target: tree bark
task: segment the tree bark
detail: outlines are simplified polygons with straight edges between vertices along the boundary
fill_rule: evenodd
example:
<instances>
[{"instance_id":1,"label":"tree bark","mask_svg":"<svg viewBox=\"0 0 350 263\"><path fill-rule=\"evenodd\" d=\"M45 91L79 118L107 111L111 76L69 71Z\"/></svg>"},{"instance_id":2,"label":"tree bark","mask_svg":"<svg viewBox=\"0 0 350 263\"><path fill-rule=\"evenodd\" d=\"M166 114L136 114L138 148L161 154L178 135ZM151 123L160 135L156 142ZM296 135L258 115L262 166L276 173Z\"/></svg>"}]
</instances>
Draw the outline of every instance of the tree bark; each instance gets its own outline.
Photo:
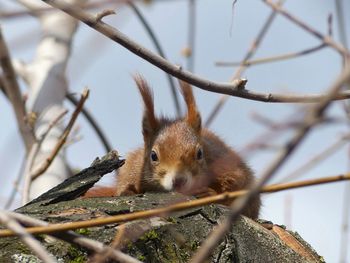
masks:
<instances>
[{"instance_id":1,"label":"tree bark","mask_svg":"<svg viewBox=\"0 0 350 263\"><path fill-rule=\"evenodd\" d=\"M162 207L193 198L174 193L148 193L132 196L81 199L77 197L85 193L104 174L121 166L123 161L118 160L118 155L113 152L101 159L97 159L92 165L41 196L25 206L15 210L17 212L52 223L60 223L85 220L98 217L104 217ZM144 262L187 262L191 256L206 238L211 229L217 224L228 211L227 207L220 205L214 204L200 207L148 219L138 220L126 223L120 246L124 252ZM296 233L288 231L283 227L261 220L257 222L242 216L233 225L231 231L216 249L208 262L323 262L322 258ZM59 262L84 262L91 256L92 252L57 239L47 238L43 235L36 236L51 254L56 257ZM32 253L18 238L9 237L0 239L0 262L40 262ZM105 226L74 230L75 232L89 238L108 244L112 242L120 228L118 224L111 224Z\"/></svg>"}]
</instances>

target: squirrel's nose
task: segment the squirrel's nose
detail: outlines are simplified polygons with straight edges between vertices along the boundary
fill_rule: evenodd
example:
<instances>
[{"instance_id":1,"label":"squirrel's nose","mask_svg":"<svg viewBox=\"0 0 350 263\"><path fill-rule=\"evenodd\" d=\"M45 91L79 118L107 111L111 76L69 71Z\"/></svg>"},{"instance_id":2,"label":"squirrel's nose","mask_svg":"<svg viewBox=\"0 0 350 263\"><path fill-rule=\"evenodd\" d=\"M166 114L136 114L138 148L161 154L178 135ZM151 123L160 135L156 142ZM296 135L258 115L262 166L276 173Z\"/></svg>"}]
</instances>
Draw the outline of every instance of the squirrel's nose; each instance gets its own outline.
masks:
<instances>
[{"instance_id":1,"label":"squirrel's nose","mask_svg":"<svg viewBox=\"0 0 350 263\"><path fill-rule=\"evenodd\" d=\"M174 178L173 181L173 188L176 190L180 189L186 184L187 180L183 177L176 177L178 178Z\"/></svg>"}]
</instances>

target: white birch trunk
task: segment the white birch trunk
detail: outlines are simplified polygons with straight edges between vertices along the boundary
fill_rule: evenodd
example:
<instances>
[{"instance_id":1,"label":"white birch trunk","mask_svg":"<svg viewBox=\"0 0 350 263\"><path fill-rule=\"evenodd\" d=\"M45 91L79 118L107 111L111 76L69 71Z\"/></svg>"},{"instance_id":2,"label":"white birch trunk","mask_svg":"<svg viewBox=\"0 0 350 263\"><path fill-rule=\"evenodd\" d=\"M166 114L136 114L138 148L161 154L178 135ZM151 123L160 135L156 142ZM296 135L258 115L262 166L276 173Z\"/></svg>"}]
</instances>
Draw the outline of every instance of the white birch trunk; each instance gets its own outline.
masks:
<instances>
[{"instance_id":1,"label":"white birch trunk","mask_svg":"<svg viewBox=\"0 0 350 263\"><path fill-rule=\"evenodd\" d=\"M28 112L35 112L38 117L35 126L35 132L37 139L46 131L50 123L55 118L64 110L63 102L67 92L67 83L65 75L65 71L71 50L71 43L78 24L76 20L60 11L54 12L47 12L36 15L40 22L42 33L42 37L36 51L36 54L32 62L28 64L17 63L16 66L18 72L28 84L28 93L27 108ZM31 200L61 182L66 178L70 176L70 170L67 164L65 156L65 150L62 149L45 173L40 176L31 183L29 199ZM34 164L34 168L44 160L51 153L64 129L64 125L60 124L52 128L43 142ZM24 0L19 0L22 4L31 9L45 7L46 5L38 1ZM69 2L76 4L83 4L84 0L70 0ZM25 202L29 200L21 200ZM34 16L37 13L33 12Z\"/></svg>"}]
</instances>

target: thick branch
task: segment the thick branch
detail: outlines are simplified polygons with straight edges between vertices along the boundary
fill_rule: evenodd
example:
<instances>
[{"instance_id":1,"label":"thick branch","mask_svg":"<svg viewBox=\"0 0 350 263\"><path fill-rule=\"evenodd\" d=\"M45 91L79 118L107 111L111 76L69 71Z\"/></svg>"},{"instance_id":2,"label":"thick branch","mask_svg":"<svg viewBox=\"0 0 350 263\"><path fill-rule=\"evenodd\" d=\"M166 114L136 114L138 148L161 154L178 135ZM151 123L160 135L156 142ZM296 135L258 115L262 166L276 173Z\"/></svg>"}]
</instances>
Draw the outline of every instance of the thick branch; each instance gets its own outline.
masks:
<instances>
[{"instance_id":1,"label":"thick branch","mask_svg":"<svg viewBox=\"0 0 350 263\"><path fill-rule=\"evenodd\" d=\"M258 101L267 102L316 102L324 98L324 95L296 95L270 94L254 92L244 89L245 85L247 81L244 79L236 79L229 83L223 83L215 82L202 78L175 65L158 55L150 51L132 40L121 32L102 21L97 21L95 16L85 12L80 8L60 0L42 0L42 1L59 9L76 18L107 37L123 46L133 53L143 58L155 66L176 77L202 89L207 91L229 95ZM344 94L337 95L334 99L340 100L350 98L349 94Z\"/></svg>"}]
</instances>

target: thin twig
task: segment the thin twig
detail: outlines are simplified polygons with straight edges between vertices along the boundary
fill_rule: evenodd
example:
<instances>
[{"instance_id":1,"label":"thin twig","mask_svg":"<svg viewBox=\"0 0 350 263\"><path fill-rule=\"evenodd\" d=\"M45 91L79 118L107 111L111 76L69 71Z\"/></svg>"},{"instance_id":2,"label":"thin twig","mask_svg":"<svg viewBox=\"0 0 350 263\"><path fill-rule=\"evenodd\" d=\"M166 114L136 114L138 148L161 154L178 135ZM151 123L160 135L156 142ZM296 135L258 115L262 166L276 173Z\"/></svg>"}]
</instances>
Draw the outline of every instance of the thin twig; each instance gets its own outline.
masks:
<instances>
[{"instance_id":1,"label":"thin twig","mask_svg":"<svg viewBox=\"0 0 350 263\"><path fill-rule=\"evenodd\" d=\"M187 46L188 50L187 59L187 68L190 72L194 72L195 47L196 31L196 1L194 0L188 0L188 23Z\"/></svg>"},{"instance_id":2,"label":"thin twig","mask_svg":"<svg viewBox=\"0 0 350 263\"><path fill-rule=\"evenodd\" d=\"M22 10L4 12L0 12L0 18L3 19L7 19L7 20L25 17L27 17L32 14L39 15L45 12L51 12L56 11L56 9L49 6L48 7L38 8L31 8L29 11L28 9ZM90 1L83 5L84 10L85 9L91 9L100 8L106 5L109 5L115 3L124 3L131 0L100 0L98 1Z\"/></svg>"},{"instance_id":3,"label":"thin twig","mask_svg":"<svg viewBox=\"0 0 350 263\"><path fill-rule=\"evenodd\" d=\"M285 54L279 55L263 58L252 60L248 60L244 62L243 61L244 65L248 67L254 65L265 63L277 62L278 61L297 58L320 50L327 46L323 43L321 44L311 48L296 52L287 53ZM216 62L216 66L227 67L231 67L238 66L243 62Z\"/></svg>"},{"instance_id":4,"label":"thin twig","mask_svg":"<svg viewBox=\"0 0 350 263\"><path fill-rule=\"evenodd\" d=\"M347 135L348 136L343 136L341 137L334 143L325 149L323 150L318 154L314 156L309 160L289 174L281 179L280 182L288 182L296 179L302 175L320 162L328 158L334 153L338 150L342 148L342 146L345 146L345 141L348 141L350 137Z\"/></svg>"},{"instance_id":5,"label":"thin twig","mask_svg":"<svg viewBox=\"0 0 350 263\"><path fill-rule=\"evenodd\" d=\"M248 60L241 62L216 62L216 66L228 67L237 66L241 66L242 64L247 67L258 64L274 62L284 60L297 58L301 56L307 55L320 50L328 46L324 43L322 43L318 45L317 46L300 51L279 55L263 58L252 60ZM328 20L328 35L331 37L333 33L332 26L332 15L329 15Z\"/></svg>"},{"instance_id":6,"label":"thin twig","mask_svg":"<svg viewBox=\"0 0 350 263\"><path fill-rule=\"evenodd\" d=\"M140 263L142 262L118 250L114 249L113 250L109 247L97 241L87 238L83 236L79 235L72 231L70 231L63 233L55 233L51 235L55 237L70 243L75 244L79 246L95 252L100 253L103 251L107 251L110 253L110 257L120 262L131 263ZM34 218L21 214L12 212L8 212L12 217L19 221L24 225L29 226L36 226L45 227L49 225L47 222Z\"/></svg>"},{"instance_id":7,"label":"thin twig","mask_svg":"<svg viewBox=\"0 0 350 263\"><path fill-rule=\"evenodd\" d=\"M110 245L111 246L109 247L113 249L106 249L105 251L102 251L93 256L93 258L87 262L90 263L102 263L106 261L111 255L114 249L119 249L120 245L121 245L122 241L125 231L126 225L124 224L122 224L117 227L118 232L117 230L116 235L113 241Z\"/></svg>"},{"instance_id":8,"label":"thin twig","mask_svg":"<svg viewBox=\"0 0 350 263\"><path fill-rule=\"evenodd\" d=\"M276 16L276 12L275 11L271 11L271 12L267 19L261 28L257 36L253 41L250 47L241 62L239 66L232 79L236 77L237 76L241 77L242 73L246 70L247 66L244 65L246 61L248 61L255 53L266 34ZM228 96L225 95L220 97L220 98L216 104L213 108L205 122L205 127L209 127L212 122L216 117L227 100ZM280 5L284 2L281 0L279 3Z\"/></svg>"},{"instance_id":9,"label":"thin twig","mask_svg":"<svg viewBox=\"0 0 350 263\"><path fill-rule=\"evenodd\" d=\"M106 9L96 14L96 16L95 16L97 21L101 21L104 17L111 15L115 15L117 13L113 10L109 9Z\"/></svg>"},{"instance_id":10,"label":"thin twig","mask_svg":"<svg viewBox=\"0 0 350 263\"><path fill-rule=\"evenodd\" d=\"M268 126L269 130L265 131L257 136L247 144L240 149L240 154L244 157L250 157L255 150L260 149L260 145L270 141L275 141L279 135L282 135L282 131L289 129L294 129L299 127L304 124L300 118L294 118L304 114L299 111L297 111L292 114L287 116L285 119L292 121L278 123L271 120L263 116L256 114L253 115L253 118L260 123L266 126ZM344 120L337 118L328 117L324 117L319 125L347 122Z\"/></svg>"},{"instance_id":11,"label":"thin twig","mask_svg":"<svg viewBox=\"0 0 350 263\"><path fill-rule=\"evenodd\" d=\"M341 44L340 44L336 42L329 36L324 35L320 32L302 21L294 16L286 10L274 3L270 0L262 0L273 9L297 25L301 28L308 32L320 40L325 44L331 47L337 51L347 60L350 58L350 54L348 49Z\"/></svg>"},{"instance_id":12,"label":"thin twig","mask_svg":"<svg viewBox=\"0 0 350 263\"><path fill-rule=\"evenodd\" d=\"M165 59L167 59L164 51L154 32L154 31L143 15L139 9L132 1L127 1L128 4L134 12L136 16L137 16L153 43L159 55ZM167 80L168 80L172 96L177 114L179 117L181 114L181 108L178 97L174 80L171 75L170 75L166 73Z\"/></svg>"},{"instance_id":13,"label":"thin twig","mask_svg":"<svg viewBox=\"0 0 350 263\"><path fill-rule=\"evenodd\" d=\"M32 176L31 171L33 167L36 158L43 142L52 128L60 121L67 112L67 110L65 110L58 114L50 123L47 128L45 132L41 135L39 140L33 144L29 152L23 172L24 181L22 193L22 205L26 204L29 200L29 193L32 180Z\"/></svg>"},{"instance_id":14,"label":"thin twig","mask_svg":"<svg viewBox=\"0 0 350 263\"><path fill-rule=\"evenodd\" d=\"M35 141L35 136L33 131L29 125L25 122L26 116L26 112L23 99L21 94L19 85L17 81L16 76L10 57L9 52L2 34L2 31L0 27L0 63L3 70L3 77L2 81L4 86L5 93L6 93L12 105L16 118L19 129L27 151L28 152Z\"/></svg>"},{"instance_id":15,"label":"thin twig","mask_svg":"<svg viewBox=\"0 0 350 263\"><path fill-rule=\"evenodd\" d=\"M346 263L347 261L349 247L348 249L349 232L350 212L349 199L350 201L350 184L349 182L344 186L343 200L342 219L340 231L340 249L339 262L342 263ZM349 118L349 106L347 103L344 108L345 112ZM349 143L347 146L348 168L350 165L349 159L350 154L349 149Z\"/></svg>"},{"instance_id":16,"label":"thin twig","mask_svg":"<svg viewBox=\"0 0 350 263\"><path fill-rule=\"evenodd\" d=\"M88 98L89 92L86 88L82 94L81 98L74 112L73 113L71 118L65 129L57 142L54 148L48 157L36 167L32 167L35 157L40 147L39 143L34 144L30 152L30 158L27 159L31 162L27 162L27 166L24 172L26 177L25 180L22 197L22 204L26 204L29 200L29 192L30 186L32 181L42 174L47 170L54 159L66 141L69 134L78 116L81 111L86 100Z\"/></svg>"},{"instance_id":17,"label":"thin twig","mask_svg":"<svg viewBox=\"0 0 350 263\"><path fill-rule=\"evenodd\" d=\"M251 115L252 119L258 123L267 127L271 129L272 130L284 129L291 128L296 128L304 124L302 120L292 120L285 122L279 123L274 121L268 117L262 115L257 112L253 112ZM345 124L349 121L343 118L329 117L324 117L322 120L322 124Z\"/></svg>"},{"instance_id":18,"label":"thin twig","mask_svg":"<svg viewBox=\"0 0 350 263\"><path fill-rule=\"evenodd\" d=\"M192 259L191 263L199 263L204 262L216 247L225 235L231 228L232 223L236 220L241 211L246 207L250 200L259 194L260 190L263 186L276 172L292 154L292 153L303 140L307 134L311 131L315 124L321 120L325 111L331 103L332 99L341 89L344 83L350 80L350 66L342 72L329 89L328 96L319 103L310 108L308 114L305 118L304 125L297 130L292 138L280 152L267 168L260 178L253 185L247 194L239 198L233 202L228 216L211 232L206 240L198 250Z\"/></svg>"},{"instance_id":19,"label":"thin twig","mask_svg":"<svg viewBox=\"0 0 350 263\"><path fill-rule=\"evenodd\" d=\"M235 199L241 196L246 196L249 192L246 190L239 190L241 191L230 192L183 202L172 205L166 207L153 209L125 214L93 219L89 220L47 225L46 227L34 227L26 228L26 232L34 234L44 234L55 233L63 231L79 229L80 228L95 227L110 224L122 223L142 219L144 219L156 216L163 216L169 213L202 206L214 203L220 203ZM271 193L298 188L343 181L350 180L350 173L334 176L288 183L280 184L276 184L264 187L258 191L262 193ZM12 230L0 230L0 237L7 237L16 235Z\"/></svg>"},{"instance_id":20,"label":"thin twig","mask_svg":"<svg viewBox=\"0 0 350 263\"><path fill-rule=\"evenodd\" d=\"M339 30L340 41L345 47L349 48L348 42L347 39L347 33L345 24L344 11L344 5L342 1L343 0L336 0L335 3L336 6L337 22ZM344 63L348 62L346 61L348 60L344 60Z\"/></svg>"},{"instance_id":21,"label":"thin twig","mask_svg":"<svg viewBox=\"0 0 350 263\"><path fill-rule=\"evenodd\" d=\"M339 30L339 34L341 43L346 47L348 47L347 36L345 22L344 9L344 5L342 0L336 0L335 2L336 8L336 12L337 22Z\"/></svg>"},{"instance_id":22,"label":"thin twig","mask_svg":"<svg viewBox=\"0 0 350 263\"><path fill-rule=\"evenodd\" d=\"M118 30L101 21L96 21L95 16L86 12L81 8L60 0L42 0L42 1L63 11L79 20L98 31L109 38L123 46L135 54L143 58L152 64L176 77L207 90L221 92L235 93L236 89L241 89L245 86L246 80L238 79L229 83L219 83L210 81L199 77L189 72L182 69L182 67L177 66L167 61L167 60L143 47L129 38Z\"/></svg>"},{"instance_id":23,"label":"thin twig","mask_svg":"<svg viewBox=\"0 0 350 263\"><path fill-rule=\"evenodd\" d=\"M24 182L22 192L22 196L21 201L22 205L26 204L29 200L30 187L32 182L31 175L31 170L35 160L35 158L40 148L39 147L39 143L34 143L30 150L27 158L25 167L23 172L24 176Z\"/></svg>"},{"instance_id":24,"label":"thin twig","mask_svg":"<svg viewBox=\"0 0 350 263\"><path fill-rule=\"evenodd\" d=\"M94 118L91 114L87 109L88 108L84 107L82 109L82 114L87 120L91 125L96 133L98 137L101 141L105 149L106 153L110 152L113 148L111 144L108 140L106 136ZM73 94L67 94L66 97L73 105L77 106L79 102L74 96Z\"/></svg>"},{"instance_id":25,"label":"thin twig","mask_svg":"<svg viewBox=\"0 0 350 263\"><path fill-rule=\"evenodd\" d=\"M121 45L130 51L146 60L152 64L174 76L202 89L212 92L225 94L258 101L267 102L315 102L320 100L325 95L306 95L298 96L279 94L270 94L254 92L245 89L246 79L237 79L228 83L224 83L214 82L200 77L185 70L178 66L171 63L165 59L143 47L116 29L101 21L96 21L95 16L83 11L82 9L61 0L42 0L42 1L63 11L81 21L102 34ZM335 99L345 99L349 94L343 94Z\"/></svg>"},{"instance_id":26,"label":"thin twig","mask_svg":"<svg viewBox=\"0 0 350 263\"><path fill-rule=\"evenodd\" d=\"M23 158L23 160L21 162L21 166L17 176L14 182L13 181L13 186L10 194L7 201L4 206L3 208L6 210L10 209L14 201L16 196L19 192L18 187L22 179L24 174L25 158Z\"/></svg>"},{"instance_id":27,"label":"thin twig","mask_svg":"<svg viewBox=\"0 0 350 263\"><path fill-rule=\"evenodd\" d=\"M53 263L57 262L46 250L31 234L27 233L23 227L5 211L1 210L0 211L0 219L1 223L5 225L7 228L12 230L34 253L36 255L45 263Z\"/></svg>"},{"instance_id":28,"label":"thin twig","mask_svg":"<svg viewBox=\"0 0 350 263\"><path fill-rule=\"evenodd\" d=\"M85 89L82 93L81 98L75 110L72 115L72 116L63 133L57 143L55 147L49 157L45 159L43 163L41 163L39 167L35 168L31 173L31 175L32 181L46 171L59 151L66 141L69 134L79 114L82 110L84 104L87 99L89 94L89 90Z\"/></svg>"},{"instance_id":29,"label":"thin twig","mask_svg":"<svg viewBox=\"0 0 350 263\"><path fill-rule=\"evenodd\" d=\"M347 261L348 249L349 249L348 245L350 244L348 243L349 237L349 230L350 208L349 204L350 196L350 184L349 182L345 185L344 192L342 217L341 231L340 236L341 234L340 249L340 263L346 263Z\"/></svg>"}]
</instances>

